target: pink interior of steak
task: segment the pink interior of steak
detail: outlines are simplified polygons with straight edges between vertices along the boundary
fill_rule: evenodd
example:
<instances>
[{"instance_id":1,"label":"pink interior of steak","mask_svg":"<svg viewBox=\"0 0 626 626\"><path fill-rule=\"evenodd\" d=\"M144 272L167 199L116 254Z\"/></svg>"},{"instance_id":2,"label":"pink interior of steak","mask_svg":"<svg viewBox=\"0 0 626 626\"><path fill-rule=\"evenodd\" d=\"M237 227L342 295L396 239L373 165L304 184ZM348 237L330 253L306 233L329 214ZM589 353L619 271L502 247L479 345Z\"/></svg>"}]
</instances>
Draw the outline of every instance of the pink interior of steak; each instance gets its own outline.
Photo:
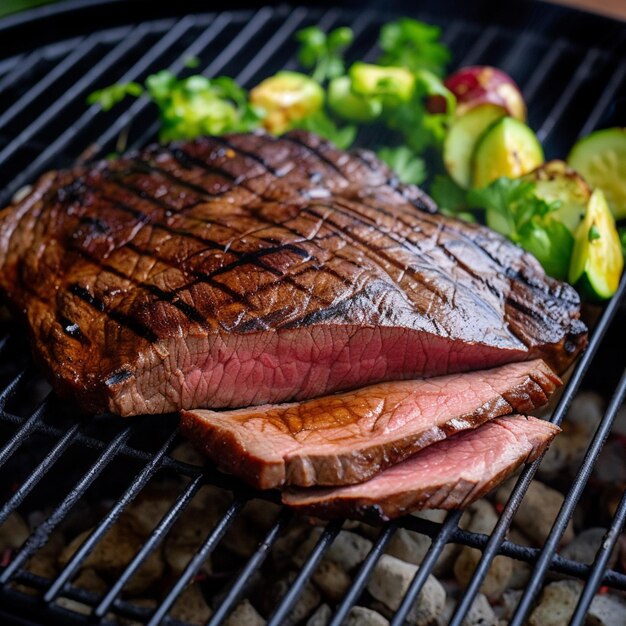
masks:
<instances>
[{"instance_id":1,"label":"pink interior of steak","mask_svg":"<svg viewBox=\"0 0 626 626\"><path fill-rule=\"evenodd\" d=\"M388 519L422 508L450 509L463 507L481 497L513 472L522 464L533 460L541 454L560 430L556 425L532 417L510 416L495 419L474 430L464 432L428 447L409 459L382 472L372 479L356 485L326 489L294 489L283 492L283 503L304 512L323 517L348 516L352 517Z\"/></svg>"},{"instance_id":2,"label":"pink interior of steak","mask_svg":"<svg viewBox=\"0 0 626 626\"><path fill-rule=\"evenodd\" d=\"M236 474L261 489L285 484L305 486L347 484L364 481L388 466L400 462L421 449L457 432L478 426L488 419L514 412L531 411L545 404L560 381L542 361L506 365L494 369L422 380L383 383L340 394L325 396L298 403L260 406L230 411L190 411L182 413L181 428L199 449L225 470Z\"/></svg>"}]
</instances>

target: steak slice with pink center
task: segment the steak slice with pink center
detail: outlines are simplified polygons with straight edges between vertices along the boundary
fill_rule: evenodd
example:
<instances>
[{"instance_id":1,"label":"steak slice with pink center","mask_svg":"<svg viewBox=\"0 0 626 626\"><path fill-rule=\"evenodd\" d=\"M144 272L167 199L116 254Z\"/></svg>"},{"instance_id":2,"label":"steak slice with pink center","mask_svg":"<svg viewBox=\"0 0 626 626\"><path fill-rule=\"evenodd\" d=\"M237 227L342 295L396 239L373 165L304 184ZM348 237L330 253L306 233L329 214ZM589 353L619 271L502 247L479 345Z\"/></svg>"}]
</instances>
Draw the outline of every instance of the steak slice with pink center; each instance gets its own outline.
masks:
<instances>
[{"instance_id":1,"label":"steak slice with pink center","mask_svg":"<svg viewBox=\"0 0 626 626\"><path fill-rule=\"evenodd\" d=\"M350 392L326 396L299 403L260 406L222 412L203 410L183 412L181 422L182 432L223 470L239 476L256 487L265 489L286 485L308 486L353 484L366 480L388 467L404 460L425 447L461 431L474 428L492 418L517 412L529 412L545 404L561 381L542 360L511 364L488 370L429 379L381 383Z\"/></svg>"},{"instance_id":2,"label":"steak slice with pink center","mask_svg":"<svg viewBox=\"0 0 626 626\"><path fill-rule=\"evenodd\" d=\"M512 416L497 418L474 430L464 432L428 447L409 459L382 472L369 481L357 485L325 489L292 489L283 493L283 503L301 512L324 518L345 516L370 521L391 519L419 509L452 509L461 508L480 498L505 479L524 463L533 461L544 452L560 429L551 423L531 417Z\"/></svg>"}]
</instances>

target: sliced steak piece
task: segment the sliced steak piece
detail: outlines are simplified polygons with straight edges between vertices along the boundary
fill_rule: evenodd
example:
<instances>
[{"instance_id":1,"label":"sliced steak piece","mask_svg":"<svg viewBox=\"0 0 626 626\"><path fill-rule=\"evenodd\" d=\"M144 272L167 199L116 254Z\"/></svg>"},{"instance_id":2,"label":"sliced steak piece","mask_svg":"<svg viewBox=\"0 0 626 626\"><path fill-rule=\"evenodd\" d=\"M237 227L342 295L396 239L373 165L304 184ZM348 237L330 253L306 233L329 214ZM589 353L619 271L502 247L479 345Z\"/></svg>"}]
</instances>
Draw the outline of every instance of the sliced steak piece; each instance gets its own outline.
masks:
<instances>
[{"instance_id":1,"label":"sliced steak piece","mask_svg":"<svg viewBox=\"0 0 626 626\"><path fill-rule=\"evenodd\" d=\"M181 431L223 470L239 476L257 488L266 489L284 485L311 486L352 484L367 480L382 470L407 458L423 448L458 432L476 427L491 418L516 412L529 412L545 404L560 381L542 361L504 365L494 369L430 379L382 383L341 394L326 396L299 403L255 407L221 412L200 410L182 413Z\"/></svg>"},{"instance_id":2,"label":"sliced steak piece","mask_svg":"<svg viewBox=\"0 0 626 626\"><path fill-rule=\"evenodd\" d=\"M368 153L347 154L311 134L297 132L279 138L251 133L148 148L119 158L42 176L29 195L0 213L0 291L29 328L35 352L59 393L76 397L84 407L127 415L203 407L236 407L308 398L378 382L467 371L541 357L559 371L568 366L586 341L586 330L579 318L579 297L571 287L546 277L536 259L489 229L435 214L436 207L417 187L400 185L387 167Z\"/></svg>"},{"instance_id":3,"label":"sliced steak piece","mask_svg":"<svg viewBox=\"0 0 626 626\"><path fill-rule=\"evenodd\" d=\"M450 509L461 508L480 498L512 473L523 463L535 460L548 446L560 429L551 423L533 417L511 416L496 418L474 430L464 432L428 447L409 459L382 472L369 481L356 485L332 488L291 489L284 492L282 498L283 503L305 513L324 518L344 516L370 521L391 519L419 509Z\"/></svg>"}]
</instances>

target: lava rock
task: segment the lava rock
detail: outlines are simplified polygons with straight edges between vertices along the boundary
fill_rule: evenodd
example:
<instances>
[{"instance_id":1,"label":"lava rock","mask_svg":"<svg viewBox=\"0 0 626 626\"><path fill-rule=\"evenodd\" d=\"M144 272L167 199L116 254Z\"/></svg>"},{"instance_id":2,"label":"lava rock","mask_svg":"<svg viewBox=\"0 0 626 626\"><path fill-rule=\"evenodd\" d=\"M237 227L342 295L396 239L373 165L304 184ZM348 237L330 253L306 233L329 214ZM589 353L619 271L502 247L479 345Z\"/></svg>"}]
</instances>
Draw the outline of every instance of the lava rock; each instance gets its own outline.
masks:
<instances>
[{"instance_id":1,"label":"lava rock","mask_svg":"<svg viewBox=\"0 0 626 626\"><path fill-rule=\"evenodd\" d=\"M530 485L514 518L514 522L518 529L531 539L538 545L543 545L549 533L561 507L564 497L560 492L535 479ZM496 501L501 504L505 504L516 482L510 480L500 487L495 494ZM574 537L573 527L570 520L562 537L561 543L565 545L572 541Z\"/></svg>"},{"instance_id":2,"label":"lava rock","mask_svg":"<svg viewBox=\"0 0 626 626\"><path fill-rule=\"evenodd\" d=\"M328 604L321 604L318 608L308 620L306 623L306 626L325 626L329 623L332 616L332 610Z\"/></svg>"},{"instance_id":3,"label":"lava rock","mask_svg":"<svg viewBox=\"0 0 626 626\"><path fill-rule=\"evenodd\" d=\"M607 529L599 527L593 527L580 532L561 552L561 556L573 560L588 564L593 563L597 552L600 548L603 542ZM608 567L613 568L617 561L618 557L618 547L617 544L609 560Z\"/></svg>"},{"instance_id":4,"label":"lava rock","mask_svg":"<svg viewBox=\"0 0 626 626\"><path fill-rule=\"evenodd\" d=\"M184 622L188 622L194 624L204 624L211 617L212 612L197 584L193 584L183 591L170 611L169 615L173 618Z\"/></svg>"},{"instance_id":5,"label":"lava rock","mask_svg":"<svg viewBox=\"0 0 626 626\"><path fill-rule=\"evenodd\" d=\"M591 604L586 621L586 626L626 626L626 601L619 597L612 595L606 594L604 595L596 595Z\"/></svg>"},{"instance_id":6,"label":"lava rock","mask_svg":"<svg viewBox=\"0 0 626 626\"><path fill-rule=\"evenodd\" d=\"M528 621L529 626L566 626L569 622L574 611L582 588L582 582L571 580L564 580L549 584L544 588L539 601L536 607L533 611Z\"/></svg>"},{"instance_id":7,"label":"lava rock","mask_svg":"<svg viewBox=\"0 0 626 626\"><path fill-rule=\"evenodd\" d=\"M513 570L513 564L510 558L503 556L496 556L493 561L481 586L480 591L492 600L497 600L508 586ZM490 534L498 521L498 516L493 506L485 500L479 500L471 507L472 513L470 520L467 524L467 530L475 533ZM464 546L455 562L453 569L455 578L461 586L465 587L471 578L482 556L482 552L477 549Z\"/></svg>"},{"instance_id":8,"label":"lava rock","mask_svg":"<svg viewBox=\"0 0 626 626\"><path fill-rule=\"evenodd\" d=\"M364 607L354 606L350 611L345 622L345 626L388 626L389 622L385 617L373 610Z\"/></svg>"},{"instance_id":9,"label":"lava rock","mask_svg":"<svg viewBox=\"0 0 626 626\"><path fill-rule=\"evenodd\" d=\"M17 513L13 511L7 518L0 528L0 552L7 549L16 550L26 541L30 534L28 526L22 517Z\"/></svg>"},{"instance_id":10,"label":"lava rock","mask_svg":"<svg viewBox=\"0 0 626 626\"><path fill-rule=\"evenodd\" d=\"M327 559L323 559L318 566L312 577L313 581L326 599L333 603L337 603L346 593L352 582L352 578L339 566L333 561Z\"/></svg>"},{"instance_id":11,"label":"lava rock","mask_svg":"<svg viewBox=\"0 0 626 626\"><path fill-rule=\"evenodd\" d=\"M341 530L325 554L326 559L334 562L346 572L349 572L358 566L366 557L372 547L372 542L357 534L349 531ZM319 539L323 531L321 527L316 527L311 532L307 540L300 546L294 558L294 562L298 567L302 566L311 551Z\"/></svg>"},{"instance_id":12,"label":"lava rock","mask_svg":"<svg viewBox=\"0 0 626 626\"><path fill-rule=\"evenodd\" d=\"M266 622L247 599L245 599L241 602L240 602L230 615L224 622L224 626L264 626Z\"/></svg>"},{"instance_id":13,"label":"lava rock","mask_svg":"<svg viewBox=\"0 0 626 626\"><path fill-rule=\"evenodd\" d=\"M398 609L407 590L418 569L415 565L409 564L390 555L383 555L379 560L367 585L367 589L372 596L394 611ZM407 622L414 626L426 626L434 622L445 606L446 594L444 588L433 575L429 576L407 618Z\"/></svg>"}]
</instances>

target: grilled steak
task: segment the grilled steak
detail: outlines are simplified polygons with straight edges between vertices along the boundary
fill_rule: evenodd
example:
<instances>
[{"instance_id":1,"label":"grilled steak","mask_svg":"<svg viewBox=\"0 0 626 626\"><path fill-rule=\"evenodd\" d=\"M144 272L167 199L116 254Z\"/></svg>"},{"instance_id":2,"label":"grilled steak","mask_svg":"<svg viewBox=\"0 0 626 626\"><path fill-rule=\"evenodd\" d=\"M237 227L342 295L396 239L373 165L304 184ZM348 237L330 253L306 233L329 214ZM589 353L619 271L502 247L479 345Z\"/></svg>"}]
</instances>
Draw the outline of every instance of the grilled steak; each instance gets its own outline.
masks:
<instances>
[{"instance_id":1,"label":"grilled steak","mask_svg":"<svg viewBox=\"0 0 626 626\"><path fill-rule=\"evenodd\" d=\"M153 147L112 160L43 175L29 195L0 213L0 290L30 330L35 351L59 393L73 396L88 410L108 410L124 415L203 407L234 407L307 398L376 382L468 371L539 357L560 371L570 363L586 341L586 329L579 319L579 300L573 288L546 277L535 259L490 230L435 214L435 206L417 187L399 185L387 168L368 152L350 155L311 135L297 131L281 138L250 134Z\"/></svg>"},{"instance_id":2,"label":"grilled steak","mask_svg":"<svg viewBox=\"0 0 626 626\"><path fill-rule=\"evenodd\" d=\"M384 471L369 481L356 485L326 489L293 489L283 493L283 503L303 512L325 518L344 516L369 520L386 520L423 508L453 509L463 507L480 498L524 463L534 460L545 450L560 429L551 423L531 417L512 416L497 418L474 430L467 431L428 447L409 459Z\"/></svg>"},{"instance_id":3,"label":"grilled steak","mask_svg":"<svg viewBox=\"0 0 626 626\"><path fill-rule=\"evenodd\" d=\"M223 470L238 475L254 486L263 489L285 485L311 486L352 484L366 480L385 468L404 460L421 449L457 432L477 427L488 419L516 412L529 412L546 403L560 381L542 361L504 365L494 369L431 379L381 383L350 392L322 397L299 403L254 407L222 412L199 410L183 413L181 421L182 432Z\"/></svg>"}]
</instances>

